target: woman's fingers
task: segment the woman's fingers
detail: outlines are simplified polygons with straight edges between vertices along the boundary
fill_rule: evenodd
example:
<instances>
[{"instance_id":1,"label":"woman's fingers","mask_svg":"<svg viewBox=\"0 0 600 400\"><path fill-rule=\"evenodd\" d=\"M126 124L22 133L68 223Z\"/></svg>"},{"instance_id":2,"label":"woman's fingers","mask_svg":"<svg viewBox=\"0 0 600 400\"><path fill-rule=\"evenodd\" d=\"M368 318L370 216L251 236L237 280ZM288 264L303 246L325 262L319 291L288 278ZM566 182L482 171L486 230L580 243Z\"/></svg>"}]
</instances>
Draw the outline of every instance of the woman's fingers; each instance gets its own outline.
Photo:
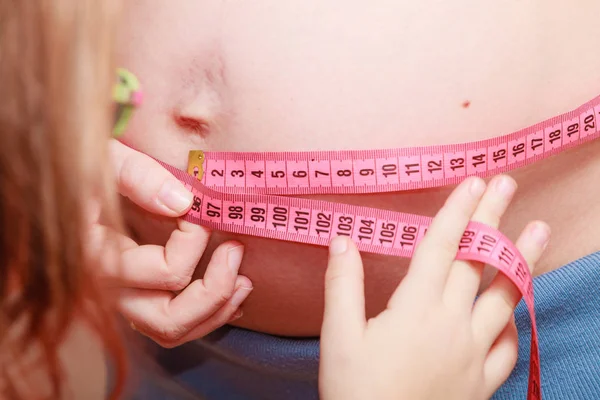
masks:
<instances>
[{"instance_id":1,"label":"woman's fingers","mask_svg":"<svg viewBox=\"0 0 600 400\"><path fill-rule=\"evenodd\" d=\"M449 274L444 296L444 301L448 304L455 306L470 312L476 295L479 288L484 264L472 261L455 261ZM500 175L491 180L473 215L471 220L483 223L494 228L498 228L500 220L511 201L515 192L517 186L515 181L507 175Z\"/></svg>"},{"instance_id":2,"label":"woman's fingers","mask_svg":"<svg viewBox=\"0 0 600 400\"><path fill-rule=\"evenodd\" d=\"M136 288L170 290L177 291L187 286L191 280L193 273L205 250L210 237L210 230L205 227L178 219L178 228L173 231L165 246L149 245L138 246L132 239L122 236L114 247L121 251L120 261L110 262L116 258L103 256L101 272L104 278L121 286ZM106 229L98 225L96 229Z\"/></svg>"},{"instance_id":3,"label":"woman's fingers","mask_svg":"<svg viewBox=\"0 0 600 400\"><path fill-rule=\"evenodd\" d=\"M193 204L193 195L184 185L156 161L150 157L128 147L115 139L111 139L109 151L120 194L127 197L140 207L156 214L172 217L177 217L186 213Z\"/></svg>"},{"instance_id":4,"label":"woman's fingers","mask_svg":"<svg viewBox=\"0 0 600 400\"><path fill-rule=\"evenodd\" d=\"M520 292L514 284L504 274L500 273L494 279L488 289L483 292L473 308L472 321L473 332L476 340L483 349L489 349L503 330L513 314L514 309L522 297ZM542 254L550 238L550 228L543 222L536 221L529 224L516 242L516 246L522 254L531 272ZM521 265L516 267L522 270L528 267Z\"/></svg>"},{"instance_id":5,"label":"woman's fingers","mask_svg":"<svg viewBox=\"0 0 600 400\"><path fill-rule=\"evenodd\" d=\"M483 371L484 375L485 389L486 389L485 398L490 398L508 378L516 364L518 356L518 333L513 316L509 323L504 329L490 350L486 358Z\"/></svg>"},{"instance_id":6,"label":"woman's fingers","mask_svg":"<svg viewBox=\"0 0 600 400\"><path fill-rule=\"evenodd\" d=\"M414 281L419 282L414 287L416 291L427 290L428 295L442 294L451 265L457 254L459 242L486 187L485 183L481 178L473 177L465 180L454 190L433 220L425 236L417 246L405 281ZM400 297L398 289L389 301L390 308Z\"/></svg>"},{"instance_id":7,"label":"woman's fingers","mask_svg":"<svg viewBox=\"0 0 600 400\"><path fill-rule=\"evenodd\" d=\"M349 350L343 346L347 343L354 343L354 339L363 332L365 324L364 273L360 253L351 239L344 236L339 236L331 240L328 265L325 277L325 303L324 318L322 327L321 342L329 344L324 351L328 352L337 351L331 347L342 347L341 351Z\"/></svg>"}]
</instances>

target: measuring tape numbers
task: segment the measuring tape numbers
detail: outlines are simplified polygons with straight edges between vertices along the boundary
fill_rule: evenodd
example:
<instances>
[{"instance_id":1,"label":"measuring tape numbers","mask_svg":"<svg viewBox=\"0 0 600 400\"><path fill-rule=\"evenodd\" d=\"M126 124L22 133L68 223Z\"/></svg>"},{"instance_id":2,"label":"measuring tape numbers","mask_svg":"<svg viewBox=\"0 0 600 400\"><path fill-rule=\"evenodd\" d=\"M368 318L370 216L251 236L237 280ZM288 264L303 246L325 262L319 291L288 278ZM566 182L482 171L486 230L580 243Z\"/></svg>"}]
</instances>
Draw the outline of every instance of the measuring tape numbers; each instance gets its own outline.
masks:
<instances>
[{"instance_id":1,"label":"measuring tape numbers","mask_svg":"<svg viewBox=\"0 0 600 400\"><path fill-rule=\"evenodd\" d=\"M600 134L597 124L600 114L600 96L574 110L508 135L480 141L459 144L376 150L287 152L211 152L193 151L189 152L188 171L182 171L166 164L161 163L194 193L194 205L184 219L221 231L323 246L327 246L334 236L343 235L351 237L361 251L410 258L431 222L429 217L380 209L285 196L311 194L346 194L387 192L431 188L455 184L472 175L487 177L527 165L597 138ZM532 280L527 264L513 243L497 230L480 223L471 222L464 232L456 259L476 261L491 265L506 275L520 289L530 314L532 326L528 399L541 399L539 352Z\"/></svg>"}]
</instances>

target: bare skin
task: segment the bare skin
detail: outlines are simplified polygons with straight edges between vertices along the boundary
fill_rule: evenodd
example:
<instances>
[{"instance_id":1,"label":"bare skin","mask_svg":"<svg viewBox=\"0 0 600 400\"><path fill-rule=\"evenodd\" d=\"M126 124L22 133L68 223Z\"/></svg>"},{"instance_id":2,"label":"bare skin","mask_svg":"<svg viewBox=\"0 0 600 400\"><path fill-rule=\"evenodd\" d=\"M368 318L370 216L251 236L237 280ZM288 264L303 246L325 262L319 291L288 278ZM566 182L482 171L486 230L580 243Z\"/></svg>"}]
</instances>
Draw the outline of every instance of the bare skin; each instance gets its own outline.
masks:
<instances>
[{"instance_id":1,"label":"bare skin","mask_svg":"<svg viewBox=\"0 0 600 400\"><path fill-rule=\"evenodd\" d=\"M536 0L526 3L506 0L493 4L462 0L450 3L381 1L377 7L358 0L294 1L261 0L249 2L204 0L134 0L128 1L121 35L120 64L134 71L145 86L146 102L134 118L124 143L183 169L189 149L240 151L385 148L465 142L506 134L574 108L600 93L600 56L592 39L600 36L600 3L586 0L574 4ZM594 156L600 149L600 143L593 143L512 173L520 188L502 221L501 230L514 240L527 222L536 219L546 221L554 232L550 245L534 271L537 276L600 249L599 185L589 184L600 178L600 160ZM251 280L255 289L242 306L245 315L234 324L262 332L294 336L319 335L323 310L323 284L327 255L325 248L215 233L196 274L201 276L214 247L231 237L245 244L245 253L240 272ZM325 197L329 200L434 216L453 188L400 193ZM380 312L406 271L408 260L364 254L367 315ZM144 242L165 243L173 222L150 216L132 207L128 217L133 231Z\"/></svg>"}]
</instances>

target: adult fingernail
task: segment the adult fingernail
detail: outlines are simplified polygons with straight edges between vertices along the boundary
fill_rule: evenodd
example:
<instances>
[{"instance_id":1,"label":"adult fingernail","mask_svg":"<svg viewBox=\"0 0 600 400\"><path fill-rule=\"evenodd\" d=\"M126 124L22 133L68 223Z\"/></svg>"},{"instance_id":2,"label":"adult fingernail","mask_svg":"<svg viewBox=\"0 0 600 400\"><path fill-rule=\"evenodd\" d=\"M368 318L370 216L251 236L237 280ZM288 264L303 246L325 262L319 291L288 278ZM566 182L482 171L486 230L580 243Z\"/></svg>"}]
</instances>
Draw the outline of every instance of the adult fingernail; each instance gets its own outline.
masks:
<instances>
[{"instance_id":1,"label":"adult fingernail","mask_svg":"<svg viewBox=\"0 0 600 400\"><path fill-rule=\"evenodd\" d=\"M244 247L241 245L234 247L230 248L227 253L227 263L232 272L237 275L242 260Z\"/></svg>"},{"instance_id":2,"label":"adult fingernail","mask_svg":"<svg viewBox=\"0 0 600 400\"><path fill-rule=\"evenodd\" d=\"M533 225L531 233L533 239L536 243L539 246L543 249L545 249L549 242L551 232L549 226L544 223L538 222Z\"/></svg>"},{"instance_id":3,"label":"adult fingernail","mask_svg":"<svg viewBox=\"0 0 600 400\"><path fill-rule=\"evenodd\" d=\"M242 303L249 295L252 291L252 288L239 287L234 293L230 300L231 305L235 307L239 307Z\"/></svg>"},{"instance_id":4,"label":"adult fingernail","mask_svg":"<svg viewBox=\"0 0 600 400\"><path fill-rule=\"evenodd\" d=\"M494 189L504 197L509 199L513 195L516 190L516 184L514 180L506 176L500 176L496 181L494 185Z\"/></svg>"},{"instance_id":5,"label":"adult fingernail","mask_svg":"<svg viewBox=\"0 0 600 400\"><path fill-rule=\"evenodd\" d=\"M340 255L347 251L348 245L348 240L346 237L342 236L337 236L331 241L330 246L330 254L333 255Z\"/></svg>"},{"instance_id":6,"label":"adult fingernail","mask_svg":"<svg viewBox=\"0 0 600 400\"><path fill-rule=\"evenodd\" d=\"M179 214L185 211L191 206L193 199L193 194L189 191L179 182L168 179L162 186L158 194L158 202L175 212Z\"/></svg>"},{"instance_id":7,"label":"adult fingernail","mask_svg":"<svg viewBox=\"0 0 600 400\"><path fill-rule=\"evenodd\" d=\"M486 188L485 182L482 179L478 178L473 178L471 183L470 184L469 188L470 194L474 197L478 197L482 196Z\"/></svg>"}]
</instances>

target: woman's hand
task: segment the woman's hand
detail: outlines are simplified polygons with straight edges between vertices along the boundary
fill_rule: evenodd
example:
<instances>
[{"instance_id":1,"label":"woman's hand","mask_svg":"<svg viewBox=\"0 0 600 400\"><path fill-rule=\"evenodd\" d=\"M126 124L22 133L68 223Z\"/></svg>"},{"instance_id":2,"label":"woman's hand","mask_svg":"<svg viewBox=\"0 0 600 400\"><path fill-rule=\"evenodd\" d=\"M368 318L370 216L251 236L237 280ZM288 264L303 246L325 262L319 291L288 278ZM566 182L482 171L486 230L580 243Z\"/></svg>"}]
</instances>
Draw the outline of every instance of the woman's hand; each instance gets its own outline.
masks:
<instances>
[{"instance_id":1,"label":"woman's hand","mask_svg":"<svg viewBox=\"0 0 600 400\"><path fill-rule=\"evenodd\" d=\"M165 246L147 245L141 246L128 237L120 236L116 253L108 254L103 244L108 230L99 223L96 217L92 232L92 247L101 252L101 277L119 288L118 302L120 310L136 330L149 337L164 347L173 347L203 336L242 315L240 305L252 291L252 284L249 279L238 274L244 250L240 243L228 242L221 244L213 253L203 279L192 281L192 275L207 246L211 232L207 228L180 220ZM126 146L115 140L111 140L110 147L111 160L120 193L148 211L161 215L174 218L185 214L192 206L193 196L180 182L153 159Z\"/></svg>"},{"instance_id":2,"label":"woman's hand","mask_svg":"<svg viewBox=\"0 0 600 400\"><path fill-rule=\"evenodd\" d=\"M365 315L363 272L360 255L352 241L344 237L335 238L331 243L329 264L326 275L326 304L321 340L320 390L323 399L446 399L488 399L508 377L516 362L518 339L512 311L522 296L504 274L497 274L491 284L475 302L483 267L480 263L455 261L460 239L470 219L496 227L512 198L516 185L508 176L498 176L486 187L480 178L469 178L453 192L434 220L415 252L407 275L392 296L385 311L367 322ZM516 245L531 268L539 259L549 238L549 228L542 222L533 222L525 228Z\"/></svg>"}]
</instances>

